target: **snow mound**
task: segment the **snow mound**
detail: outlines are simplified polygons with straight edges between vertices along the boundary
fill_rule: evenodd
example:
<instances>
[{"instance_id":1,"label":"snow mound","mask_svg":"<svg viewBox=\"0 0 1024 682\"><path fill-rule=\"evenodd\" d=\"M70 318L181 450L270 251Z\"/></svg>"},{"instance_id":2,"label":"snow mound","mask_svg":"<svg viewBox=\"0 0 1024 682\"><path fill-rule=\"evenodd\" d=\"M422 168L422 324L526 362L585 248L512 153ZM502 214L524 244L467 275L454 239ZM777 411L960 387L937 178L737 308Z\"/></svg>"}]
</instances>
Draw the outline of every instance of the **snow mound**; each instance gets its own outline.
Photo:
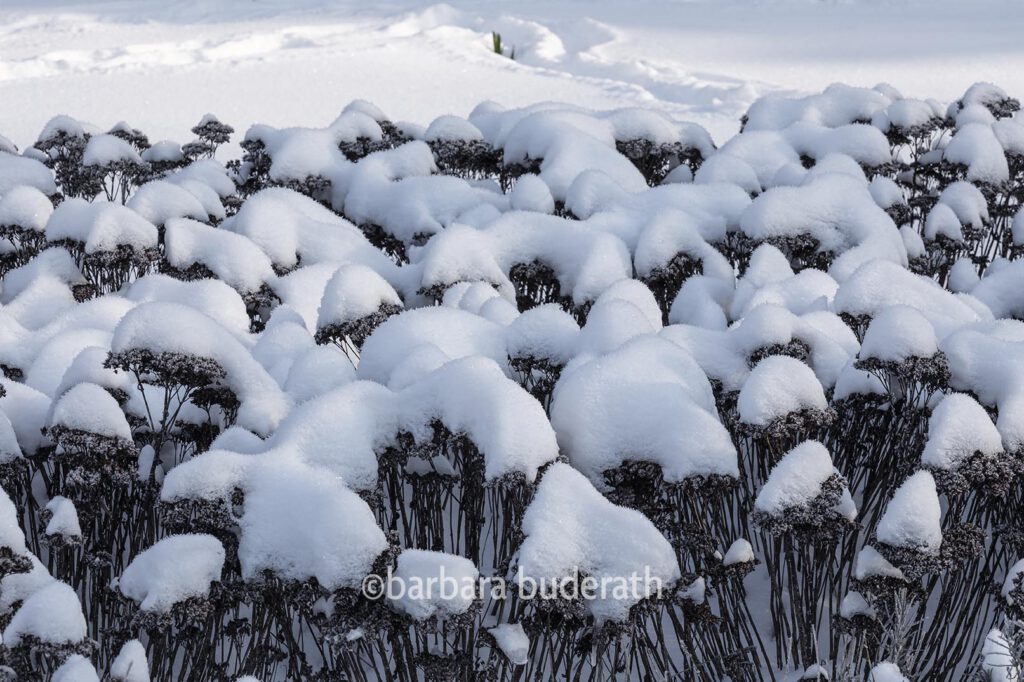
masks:
<instances>
[{"instance_id":1,"label":"snow mound","mask_svg":"<svg viewBox=\"0 0 1024 682\"><path fill-rule=\"evenodd\" d=\"M756 365L740 391L737 401L737 408L741 422L757 426L766 426L773 421L789 414L805 410L825 411L829 408L823 389L811 368L798 360L787 356L769 356Z\"/></svg>"},{"instance_id":2,"label":"snow mound","mask_svg":"<svg viewBox=\"0 0 1024 682\"><path fill-rule=\"evenodd\" d=\"M659 589L669 589L680 577L680 569L673 548L650 521L638 511L614 505L601 495L584 476L568 465L556 463L545 474L523 519L524 540L518 552L518 565L521 576L550 584L578 571L584 575L610 580L637 576L639 590L623 595L607 591L585 605L598 622L623 620L628 616L629 610L643 598L655 596Z\"/></svg>"},{"instance_id":3,"label":"snow mound","mask_svg":"<svg viewBox=\"0 0 1024 682\"><path fill-rule=\"evenodd\" d=\"M225 551L220 541L209 535L187 534L166 537L133 558L118 580L117 586L121 593L139 604L140 610L167 613L176 605L192 598L202 598L209 595L212 582L219 582L225 559Z\"/></svg>"},{"instance_id":4,"label":"snow mound","mask_svg":"<svg viewBox=\"0 0 1024 682\"><path fill-rule=\"evenodd\" d=\"M879 541L893 547L913 549L929 554L937 554L942 543L941 520L941 508L932 475L926 471L918 471L906 479L895 492L877 526L876 533Z\"/></svg>"}]
</instances>

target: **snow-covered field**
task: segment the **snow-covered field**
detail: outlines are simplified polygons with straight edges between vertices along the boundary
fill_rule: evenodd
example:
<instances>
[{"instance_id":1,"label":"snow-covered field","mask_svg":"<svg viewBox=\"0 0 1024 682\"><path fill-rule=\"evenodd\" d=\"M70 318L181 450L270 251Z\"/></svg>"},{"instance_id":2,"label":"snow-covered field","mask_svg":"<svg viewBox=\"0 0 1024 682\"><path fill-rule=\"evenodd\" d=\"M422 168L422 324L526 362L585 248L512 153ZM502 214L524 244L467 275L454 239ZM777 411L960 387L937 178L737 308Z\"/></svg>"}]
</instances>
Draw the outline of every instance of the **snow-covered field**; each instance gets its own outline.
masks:
<instances>
[{"instance_id":1,"label":"snow-covered field","mask_svg":"<svg viewBox=\"0 0 1024 682\"><path fill-rule=\"evenodd\" d=\"M975 81L995 82L1011 92L1024 92L1024 54L1018 31L1024 23L1024 5L1013 0L937 1L867 0L863 2L791 1L571 0L466 1L432 5L420 0L357 1L353 0L130 0L99 2L60 0L4 0L0 5L0 132L22 145L31 143L52 113L65 113L108 127L126 116L156 139L185 137L184 124L211 110L227 122L323 126L346 104L357 97L371 100L396 119L425 123L441 114L466 115L478 102L490 99L511 107L554 99L594 108L643 105L705 125L719 143L736 131L738 118L759 95L774 92L819 90L835 80L868 87L887 81L909 96L953 99ZM498 31L516 50L515 64L490 52L490 31Z\"/></svg>"},{"instance_id":2,"label":"snow-covered field","mask_svg":"<svg viewBox=\"0 0 1024 682\"><path fill-rule=\"evenodd\" d=\"M902 682L1017 681L1024 669L1024 152L1022 4L1005 2L624 1L358 2L0 0L0 680L151 682L654 680Z\"/></svg>"}]
</instances>

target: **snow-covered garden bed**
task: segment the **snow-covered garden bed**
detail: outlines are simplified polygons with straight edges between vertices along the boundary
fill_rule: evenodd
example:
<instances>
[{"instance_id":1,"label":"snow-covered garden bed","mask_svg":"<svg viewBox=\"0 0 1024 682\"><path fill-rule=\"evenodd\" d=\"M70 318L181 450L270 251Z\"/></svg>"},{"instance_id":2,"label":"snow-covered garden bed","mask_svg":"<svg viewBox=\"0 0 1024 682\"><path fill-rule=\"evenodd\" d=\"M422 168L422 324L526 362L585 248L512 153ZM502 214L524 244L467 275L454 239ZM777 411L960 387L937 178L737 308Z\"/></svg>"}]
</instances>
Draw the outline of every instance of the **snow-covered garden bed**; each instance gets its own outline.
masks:
<instances>
[{"instance_id":1,"label":"snow-covered garden bed","mask_svg":"<svg viewBox=\"0 0 1024 682\"><path fill-rule=\"evenodd\" d=\"M23 151L0 136L0 679L225 680L827 679L902 680L1017 679L1024 642L1024 209L1024 124L1017 101L993 85L977 84L951 104L905 98L892 88L836 86L804 98L763 97L748 108L739 135L715 142L705 129L643 108L597 112L555 102L510 110L486 101L464 118L446 115L424 125L395 121L369 102L354 101L323 129L232 126L206 115L186 142L154 141L125 122L106 130L60 115ZM241 158L216 153L229 141L240 142Z\"/></svg>"}]
</instances>

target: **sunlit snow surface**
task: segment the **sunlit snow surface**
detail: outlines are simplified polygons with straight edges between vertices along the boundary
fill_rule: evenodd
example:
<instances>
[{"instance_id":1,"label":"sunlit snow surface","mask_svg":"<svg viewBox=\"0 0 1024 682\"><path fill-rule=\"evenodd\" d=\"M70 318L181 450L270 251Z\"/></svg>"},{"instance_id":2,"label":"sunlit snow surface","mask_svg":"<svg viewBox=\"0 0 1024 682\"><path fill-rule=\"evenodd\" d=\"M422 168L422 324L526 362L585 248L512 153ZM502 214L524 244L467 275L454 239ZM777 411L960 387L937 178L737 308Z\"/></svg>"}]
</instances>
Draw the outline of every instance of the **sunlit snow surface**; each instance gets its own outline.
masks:
<instances>
[{"instance_id":1,"label":"sunlit snow surface","mask_svg":"<svg viewBox=\"0 0 1024 682\"><path fill-rule=\"evenodd\" d=\"M492 99L508 106L558 99L595 109L642 105L705 125L719 144L736 131L738 118L757 97L770 92L819 90L835 80L869 87L886 80L908 96L952 100L976 80L996 82L1009 92L1024 92L1024 54L1017 29L1024 24L1024 3L998 0L971 2L786 0L702 2L660 0L472 1L432 4L423 0L358 1L290 0L2 0L0 8L0 131L22 147L29 145L54 112L64 112L104 127L128 116L154 139L187 137L184 125L209 111L238 126L256 120L272 125L324 126L347 102L361 97L374 102L396 120L428 121L446 112L464 116L481 100ZM516 50L516 61L500 57L489 49L492 29Z\"/></svg>"}]
</instances>

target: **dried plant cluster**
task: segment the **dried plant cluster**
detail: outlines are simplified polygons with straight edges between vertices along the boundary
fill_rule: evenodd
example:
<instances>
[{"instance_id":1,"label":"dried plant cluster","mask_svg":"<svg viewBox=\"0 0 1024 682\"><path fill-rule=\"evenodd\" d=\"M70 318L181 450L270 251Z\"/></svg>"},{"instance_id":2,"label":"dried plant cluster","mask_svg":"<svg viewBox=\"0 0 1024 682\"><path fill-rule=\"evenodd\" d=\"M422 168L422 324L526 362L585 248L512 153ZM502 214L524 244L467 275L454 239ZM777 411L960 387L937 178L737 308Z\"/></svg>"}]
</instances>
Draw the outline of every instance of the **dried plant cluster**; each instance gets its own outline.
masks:
<instances>
[{"instance_id":1,"label":"dried plant cluster","mask_svg":"<svg viewBox=\"0 0 1024 682\"><path fill-rule=\"evenodd\" d=\"M220 164L235 130L208 114L189 143L156 142L124 122L107 132L57 116L24 152L0 137L0 626L0 679L220 680L910 680L1017 679L1024 664L1024 487L1024 126L1018 101L981 83L948 106L905 98L891 88L834 86L810 98L757 100L734 138L717 147L704 129L643 110L592 112L555 103L511 111L483 103L467 118L443 116L426 128L392 121L367 102L354 102L326 129L250 127L236 159ZM468 595L399 595L365 589L376 580L410 581L443 574L473 585ZM641 574L656 579L628 592L583 596L583 585ZM555 594L522 592L532 580L574 588Z\"/></svg>"}]
</instances>

